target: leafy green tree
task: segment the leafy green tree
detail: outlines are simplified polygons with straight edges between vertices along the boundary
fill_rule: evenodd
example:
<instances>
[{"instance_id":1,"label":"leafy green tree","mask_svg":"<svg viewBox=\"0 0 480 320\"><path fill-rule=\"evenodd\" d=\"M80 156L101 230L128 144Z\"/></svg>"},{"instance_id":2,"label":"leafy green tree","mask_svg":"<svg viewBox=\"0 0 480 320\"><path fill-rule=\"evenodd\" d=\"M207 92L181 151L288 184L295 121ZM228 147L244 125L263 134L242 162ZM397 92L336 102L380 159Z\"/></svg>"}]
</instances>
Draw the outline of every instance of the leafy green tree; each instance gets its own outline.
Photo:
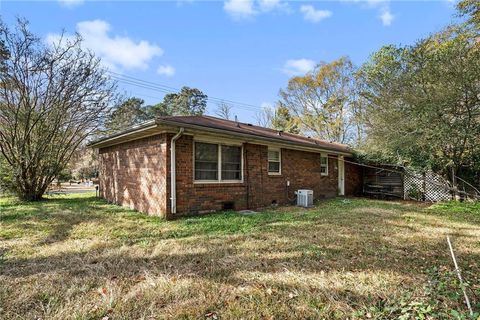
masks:
<instances>
[{"instance_id":1,"label":"leafy green tree","mask_svg":"<svg viewBox=\"0 0 480 320\"><path fill-rule=\"evenodd\" d=\"M300 125L301 132L313 135L322 139L344 143L355 141L357 131L353 130L355 126L356 94L355 67L349 58L343 57L330 63L321 63L312 71L303 76L298 76L289 80L287 88L280 91L280 103L282 107L288 109Z\"/></svg>"},{"instance_id":2,"label":"leafy green tree","mask_svg":"<svg viewBox=\"0 0 480 320\"><path fill-rule=\"evenodd\" d=\"M160 103L153 105L146 106L144 109L144 112L148 120L149 119L153 119L157 117L170 116L175 115L173 108L173 105L165 103L166 102L160 102Z\"/></svg>"},{"instance_id":3,"label":"leafy green tree","mask_svg":"<svg viewBox=\"0 0 480 320\"><path fill-rule=\"evenodd\" d=\"M176 93L170 93L165 96L163 102L160 103L149 108L147 114L151 117L175 115L186 116L199 115L203 115L206 111L208 96L198 89L186 87L182 87L180 92Z\"/></svg>"},{"instance_id":4,"label":"leafy green tree","mask_svg":"<svg viewBox=\"0 0 480 320\"><path fill-rule=\"evenodd\" d=\"M126 128L133 125L138 124L146 120L147 120L148 116L145 111L143 106L144 102L142 99L137 98L133 97L128 99L120 104L111 114L107 120L105 124L106 133L112 133Z\"/></svg>"},{"instance_id":5,"label":"leafy green tree","mask_svg":"<svg viewBox=\"0 0 480 320\"><path fill-rule=\"evenodd\" d=\"M63 182L67 182L73 179L72 171L67 168L60 172L56 178L59 183Z\"/></svg>"},{"instance_id":6,"label":"leafy green tree","mask_svg":"<svg viewBox=\"0 0 480 320\"><path fill-rule=\"evenodd\" d=\"M429 168L449 174L457 174L465 168L480 168L477 160L480 153L480 86L478 85L480 77L480 48L475 29L463 26L453 26L409 46L404 47L386 46L371 56L371 60L362 67L362 78L365 82L362 95L368 103L366 107L366 124L368 136L367 150L419 167Z\"/></svg>"},{"instance_id":7,"label":"leafy green tree","mask_svg":"<svg viewBox=\"0 0 480 320\"><path fill-rule=\"evenodd\" d=\"M274 115L271 121L271 125L274 129L295 134L299 134L300 132L297 119L291 115L289 109L281 104L279 104L275 110Z\"/></svg>"},{"instance_id":8,"label":"leafy green tree","mask_svg":"<svg viewBox=\"0 0 480 320\"><path fill-rule=\"evenodd\" d=\"M103 134L110 134L121 130L125 128L157 117L168 116L172 116L201 115L205 113L208 97L198 89L194 88L183 87L179 93L172 93L165 95L163 101L157 104L144 106L144 100L134 97L130 98L123 102L117 107L113 111L105 122L105 130L102 131Z\"/></svg>"},{"instance_id":9,"label":"leafy green tree","mask_svg":"<svg viewBox=\"0 0 480 320\"><path fill-rule=\"evenodd\" d=\"M469 24L470 23L474 25L475 25L477 29L480 28L480 1L476 0L462 0L457 3L457 9L461 17L462 16L468 17Z\"/></svg>"}]
</instances>

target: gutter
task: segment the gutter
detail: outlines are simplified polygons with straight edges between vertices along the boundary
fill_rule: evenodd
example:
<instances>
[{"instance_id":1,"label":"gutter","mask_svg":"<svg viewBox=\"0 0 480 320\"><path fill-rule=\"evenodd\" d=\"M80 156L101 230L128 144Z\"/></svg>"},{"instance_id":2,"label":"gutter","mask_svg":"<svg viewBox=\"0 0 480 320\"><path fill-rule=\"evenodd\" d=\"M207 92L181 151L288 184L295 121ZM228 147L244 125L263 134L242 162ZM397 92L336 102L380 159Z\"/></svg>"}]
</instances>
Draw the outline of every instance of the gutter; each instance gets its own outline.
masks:
<instances>
[{"instance_id":1,"label":"gutter","mask_svg":"<svg viewBox=\"0 0 480 320\"><path fill-rule=\"evenodd\" d=\"M176 154L175 150L176 142L183 134L184 133L184 129L185 128L181 127L178 132L171 140L170 150L171 154L170 158L171 162L171 172L170 177L171 181L171 195L170 199L171 201L171 215L176 214Z\"/></svg>"}]
</instances>

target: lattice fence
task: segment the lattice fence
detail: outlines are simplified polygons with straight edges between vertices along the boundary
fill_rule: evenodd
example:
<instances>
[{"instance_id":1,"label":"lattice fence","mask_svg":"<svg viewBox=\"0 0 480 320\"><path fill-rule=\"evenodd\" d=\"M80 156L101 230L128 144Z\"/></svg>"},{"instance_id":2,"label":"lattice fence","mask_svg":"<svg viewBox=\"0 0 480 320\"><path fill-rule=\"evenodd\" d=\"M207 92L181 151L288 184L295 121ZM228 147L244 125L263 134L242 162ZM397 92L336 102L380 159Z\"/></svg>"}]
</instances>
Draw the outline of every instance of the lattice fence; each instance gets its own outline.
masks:
<instances>
[{"instance_id":1,"label":"lattice fence","mask_svg":"<svg viewBox=\"0 0 480 320\"><path fill-rule=\"evenodd\" d=\"M451 183L439 175L431 171L429 171L423 174L412 171L406 170L404 174L404 198L413 200L435 202L452 200L454 197L454 190L451 185Z\"/></svg>"}]
</instances>

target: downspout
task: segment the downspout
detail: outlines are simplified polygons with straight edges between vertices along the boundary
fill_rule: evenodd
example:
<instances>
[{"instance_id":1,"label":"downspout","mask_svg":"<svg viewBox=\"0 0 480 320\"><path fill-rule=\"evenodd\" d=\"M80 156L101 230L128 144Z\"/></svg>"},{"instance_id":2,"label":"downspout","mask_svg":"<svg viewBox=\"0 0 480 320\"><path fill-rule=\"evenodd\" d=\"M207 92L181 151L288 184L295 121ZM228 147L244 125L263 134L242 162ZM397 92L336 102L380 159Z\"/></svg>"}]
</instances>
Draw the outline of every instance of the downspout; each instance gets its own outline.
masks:
<instances>
[{"instance_id":1,"label":"downspout","mask_svg":"<svg viewBox=\"0 0 480 320\"><path fill-rule=\"evenodd\" d=\"M173 137L172 136L170 148L171 154L170 158L171 162L171 173L170 177L171 181L171 198L170 196L171 204L171 213L172 215L176 214L176 155L175 148L176 142L182 135L184 131L184 127L181 127L178 133Z\"/></svg>"}]
</instances>

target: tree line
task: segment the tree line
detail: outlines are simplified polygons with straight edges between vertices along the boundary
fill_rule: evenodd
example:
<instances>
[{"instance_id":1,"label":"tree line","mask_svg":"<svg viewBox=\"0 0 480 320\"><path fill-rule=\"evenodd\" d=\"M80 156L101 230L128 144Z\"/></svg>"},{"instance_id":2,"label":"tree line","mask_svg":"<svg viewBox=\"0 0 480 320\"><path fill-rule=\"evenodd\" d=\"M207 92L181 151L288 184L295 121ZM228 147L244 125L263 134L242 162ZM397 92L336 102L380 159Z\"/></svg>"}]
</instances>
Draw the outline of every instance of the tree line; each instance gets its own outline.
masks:
<instances>
[{"instance_id":1,"label":"tree line","mask_svg":"<svg viewBox=\"0 0 480 320\"><path fill-rule=\"evenodd\" d=\"M258 123L275 129L353 145L361 157L380 162L389 162L423 168L430 168L445 175L459 175L480 185L480 1L464 0L457 4L458 15L464 19L410 45L403 46L387 45L374 52L364 64L357 66L346 56L328 63L319 63L311 72L290 79L286 87L280 90L278 100L274 107L261 110L257 117ZM54 180L62 175L71 162L80 162L78 154L88 137L108 134L156 117L174 115L203 115L206 111L208 97L200 89L184 87L177 93L168 93L159 104L147 105L139 98L122 99L119 95L117 85L95 55L81 46L81 37L60 37L57 43L48 45L29 31L27 22L20 20L12 30L0 22L0 188L9 190L24 200L39 200ZM231 119L233 106L227 103L220 102L215 113L222 118Z\"/></svg>"},{"instance_id":2,"label":"tree line","mask_svg":"<svg viewBox=\"0 0 480 320\"><path fill-rule=\"evenodd\" d=\"M275 108L263 110L259 117L261 122L279 130L310 135L322 139L352 144L359 153L360 158L368 161L398 164L423 169L431 169L447 177L460 176L480 187L480 2L475 0L464 0L457 4L458 16L465 19L406 46L387 45L374 52L364 64L356 67L348 57L342 57L329 63L320 63L310 73L290 79L286 88L280 90L280 98Z\"/></svg>"},{"instance_id":3,"label":"tree line","mask_svg":"<svg viewBox=\"0 0 480 320\"><path fill-rule=\"evenodd\" d=\"M134 97L129 98L119 104L111 113L105 122L103 128L100 128L96 135L103 135L108 134L122 130L130 126L163 116L189 116L202 115L206 112L208 96L198 89L188 87L184 87L177 93L170 93L165 95L164 99L160 103L152 105L145 105L144 100Z\"/></svg>"}]
</instances>

